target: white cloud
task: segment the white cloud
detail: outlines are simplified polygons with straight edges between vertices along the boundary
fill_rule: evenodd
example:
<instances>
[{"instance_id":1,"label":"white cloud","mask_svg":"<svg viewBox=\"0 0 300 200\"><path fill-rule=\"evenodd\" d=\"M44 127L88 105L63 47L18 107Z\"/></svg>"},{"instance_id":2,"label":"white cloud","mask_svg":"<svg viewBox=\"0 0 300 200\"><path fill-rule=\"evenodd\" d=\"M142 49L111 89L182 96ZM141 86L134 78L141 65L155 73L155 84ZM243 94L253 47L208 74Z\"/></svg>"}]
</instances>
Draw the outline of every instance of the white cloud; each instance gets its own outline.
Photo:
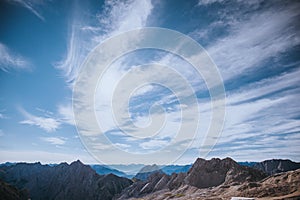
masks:
<instances>
[{"instance_id":1,"label":"white cloud","mask_svg":"<svg viewBox=\"0 0 300 200\"><path fill-rule=\"evenodd\" d=\"M110 35L126 31L133 29L142 27L146 25L147 19L150 14L153 7L150 0L141 0L121 1L113 0L111 1L107 1L105 6L106 10L99 16L100 23L104 26L107 32L112 32L108 35Z\"/></svg>"},{"instance_id":2,"label":"white cloud","mask_svg":"<svg viewBox=\"0 0 300 200\"><path fill-rule=\"evenodd\" d=\"M223 0L199 0L198 5L199 6L205 6L215 3L221 3L225 1Z\"/></svg>"},{"instance_id":3,"label":"white cloud","mask_svg":"<svg viewBox=\"0 0 300 200\"><path fill-rule=\"evenodd\" d=\"M105 39L110 37L113 35L136 28L142 27L146 26L147 18L151 13L152 5L150 0L117 1L113 0L114 1L106 1L104 10L102 14L97 16L99 24L89 25L90 21L81 15L84 12L73 12L81 14L79 15L72 16L71 22L70 38L68 45L68 50L64 59L54 65L56 68L62 70L67 82L72 85L78 74L81 65L88 54L93 48ZM82 9L81 7L77 7L77 9Z\"/></svg>"},{"instance_id":4,"label":"white cloud","mask_svg":"<svg viewBox=\"0 0 300 200\"><path fill-rule=\"evenodd\" d=\"M300 9L298 5L289 6L280 10L278 9L265 10L262 12L253 14L248 17L250 19L243 20L235 23L230 27L228 36L221 38L207 48L208 52L220 69L223 79L227 80L243 73L248 69L254 70L252 69L259 67L262 62L288 50L300 44L299 30L293 26L299 14L298 10Z\"/></svg>"},{"instance_id":5,"label":"white cloud","mask_svg":"<svg viewBox=\"0 0 300 200\"><path fill-rule=\"evenodd\" d=\"M220 69L223 77L227 81L241 75L247 74L251 70L262 67L262 63L287 51L300 43L298 31L292 25L297 16L296 8L285 7L279 12L272 10L258 12L242 18L243 20L228 23L230 26L228 35L217 40L208 47L208 51ZM219 141L220 145L227 145L230 150L237 151L237 147L233 146L235 142L252 137L277 133L289 130L297 130L296 125L298 121L290 119L299 111L294 99L299 94L299 90L286 90L289 87L298 84L299 71L294 72L267 79L247 86L228 94L228 101L226 122L223 133ZM100 16L101 23L106 24L107 33L93 38L92 43L84 43L78 39L80 35L77 28L73 29L67 62L61 69L66 69L66 76L70 83L76 78L82 55L90 50L93 45L107 37L131 27L135 24L143 24L147 18L141 18L137 20L133 20L129 17L133 24L126 23L127 15L122 15L129 8L126 3L117 4L113 2L106 13L109 19L104 19ZM113 80L117 80L123 73L111 73L102 84L107 86L99 98L104 105L96 105L104 113L101 119L109 121L105 125L108 130L114 128L114 121L108 115L111 110L109 101L105 101L112 93L114 87ZM191 147L198 148L210 124L211 114L211 104L205 100L200 105L201 124L199 130L200 135L196 137L197 142ZM201 91L206 89L199 86L192 71L187 70L182 62L173 62L177 59L165 57L159 61L167 65L171 63L179 63L177 67L183 75ZM194 134L188 131L194 131L190 127L194 122L192 121L196 107L188 102L181 102L184 106L180 107L187 112L191 119L183 123L188 134ZM157 148L166 144L165 140L153 140L139 144L142 148L147 149ZM95 33L99 31L98 27L88 26L82 26L80 30ZM184 89L179 81L173 80L171 88L175 88L184 93ZM139 78L144 80L148 77L140 76L135 79L129 79L132 81L126 89L130 89L131 84L136 87ZM277 153L288 154L287 148L278 147L276 151L272 150L273 154ZM160 73L161 79L165 80L174 78L170 74ZM248 146L254 148L262 146L257 140ZM167 95L161 102L173 101L173 97ZM85 133L96 136L97 132L93 128ZM93 148L101 150L109 148L109 146L100 145ZM125 95L117 99L123 102L117 105L126 104L124 108L128 106L124 100ZM272 147L272 143L266 142L265 153ZM82 54L83 49L77 50L78 45L87 47ZM169 127L170 136L177 131ZM239 158L244 158L247 151L245 149ZM183 142L187 137L181 136L178 142ZM155 74L148 73L149 77L156 77L158 69ZM128 112L126 110L119 115L127 116ZM156 113L159 118L166 113ZM270 136L270 140L274 143L276 138ZM267 97L271 93L279 93L271 97ZM89 124L89 118L82 118ZM279 121L284 122L283 124L273 124ZM148 91L154 88L143 88ZM225 155L221 151L218 156ZM285 93L278 92L285 89ZM173 112L173 116L180 112ZM177 121L177 126L182 122ZM118 5L124 5L120 9ZM293 141L287 141L293 145ZM253 153L253 149L247 152ZM187 148L183 144L182 148ZM131 133L135 134L133 129Z\"/></svg>"},{"instance_id":6,"label":"white cloud","mask_svg":"<svg viewBox=\"0 0 300 200\"><path fill-rule=\"evenodd\" d=\"M62 145L66 143L65 138L53 137L41 137L40 139L51 144L56 145Z\"/></svg>"},{"instance_id":7,"label":"white cloud","mask_svg":"<svg viewBox=\"0 0 300 200\"><path fill-rule=\"evenodd\" d=\"M58 112L61 118L59 119L63 122L71 125L75 125L74 115L73 111L72 106L71 104L66 104L64 105L59 105L58 108Z\"/></svg>"},{"instance_id":8,"label":"white cloud","mask_svg":"<svg viewBox=\"0 0 300 200\"><path fill-rule=\"evenodd\" d=\"M144 149L149 149L153 150L160 149L166 146L166 144L167 146L169 142L165 140L149 140L151 141L144 142L139 145L141 147Z\"/></svg>"},{"instance_id":9,"label":"white cloud","mask_svg":"<svg viewBox=\"0 0 300 200\"><path fill-rule=\"evenodd\" d=\"M1 113L0 114L0 119L7 119L8 118L5 114Z\"/></svg>"},{"instance_id":10,"label":"white cloud","mask_svg":"<svg viewBox=\"0 0 300 200\"><path fill-rule=\"evenodd\" d=\"M7 72L12 69L19 70L29 70L31 65L29 61L25 58L13 52L7 47L4 44L0 43L0 69L3 71Z\"/></svg>"},{"instance_id":11,"label":"white cloud","mask_svg":"<svg viewBox=\"0 0 300 200\"><path fill-rule=\"evenodd\" d=\"M130 148L128 147L132 147L130 145L121 143L115 143L112 145L114 145L124 150L125 149Z\"/></svg>"},{"instance_id":12,"label":"white cloud","mask_svg":"<svg viewBox=\"0 0 300 200\"><path fill-rule=\"evenodd\" d=\"M18 122L22 124L32 125L36 126L46 131L47 132L53 132L57 130L60 127L61 123L60 121L54 118L48 117L40 117L33 115L29 113L25 110L23 108L19 108L19 110L26 119L22 121Z\"/></svg>"}]
</instances>

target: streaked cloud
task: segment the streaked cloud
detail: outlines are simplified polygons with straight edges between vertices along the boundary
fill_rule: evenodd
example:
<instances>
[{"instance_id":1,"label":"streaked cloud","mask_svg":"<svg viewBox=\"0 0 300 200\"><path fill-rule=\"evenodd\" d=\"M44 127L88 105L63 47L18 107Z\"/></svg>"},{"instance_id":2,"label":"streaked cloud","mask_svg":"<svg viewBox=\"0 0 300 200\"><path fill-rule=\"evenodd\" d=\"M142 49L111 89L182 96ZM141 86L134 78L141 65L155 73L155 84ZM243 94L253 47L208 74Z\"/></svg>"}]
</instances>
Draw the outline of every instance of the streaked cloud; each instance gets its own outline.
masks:
<instances>
[{"instance_id":1,"label":"streaked cloud","mask_svg":"<svg viewBox=\"0 0 300 200\"><path fill-rule=\"evenodd\" d=\"M47 142L54 145L62 145L66 143L65 138L55 137L41 137L40 139L43 141Z\"/></svg>"},{"instance_id":2,"label":"streaked cloud","mask_svg":"<svg viewBox=\"0 0 300 200\"><path fill-rule=\"evenodd\" d=\"M41 0L11 0L7 2L14 3L23 7L27 9L37 17L41 20L44 21L45 21L45 19L40 12L39 13L38 7L44 4L47 1Z\"/></svg>"},{"instance_id":3,"label":"streaked cloud","mask_svg":"<svg viewBox=\"0 0 300 200\"><path fill-rule=\"evenodd\" d=\"M19 107L19 110L21 113L26 119L19 122L20 124L24 124L29 125L36 126L46 131L47 132L53 132L57 130L60 127L61 123L60 121L54 118L50 117L42 117L33 115L29 113L25 110L23 108Z\"/></svg>"},{"instance_id":4,"label":"streaked cloud","mask_svg":"<svg viewBox=\"0 0 300 200\"><path fill-rule=\"evenodd\" d=\"M153 7L150 0L119 1L114 0L110 1L106 1L102 13L95 14L94 18L98 21L98 23L90 24L90 20L83 16L80 6L75 6L74 14L70 20L70 31L68 45L68 49L64 58L55 64L56 68L61 70L66 79L67 83L72 85L77 76L81 65L88 54L94 47L104 40L116 34L136 28L144 27L147 22L147 18L151 13Z\"/></svg>"},{"instance_id":5,"label":"streaked cloud","mask_svg":"<svg viewBox=\"0 0 300 200\"><path fill-rule=\"evenodd\" d=\"M5 72L9 72L11 70L30 70L31 68L31 64L29 60L20 55L15 53L2 43L0 43L0 69Z\"/></svg>"},{"instance_id":6,"label":"streaked cloud","mask_svg":"<svg viewBox=\"0 0 300 200\"><path fill-rule=\"evenodd\" d=\"M204 6L209 5L215 3L221 3L225 0L199 0L198 5L199 6Z\"/></svg>"},{"instance_id":7,"label":"streaked cloud","mask_svg":"<svg viewBox=\"0 0 300 200\"><path fill-rule=\"evenodd\" d=\"M60 104L62 105L58 105L58 113L60 117L60 121L67 124L71 125L75 125L74 115L73 111L72 106L71 104Z\"/></svg>"},{"instance_id":8,"label":"streaked cloud","mask_svg":"<svg viewBox=\"0 0 300 200\"><path fill-rule=\"evenodd\" d=\"M8 118L1 110L0 113L0 119L8 119ZM2 112L2 113L1 114L1 112Z\"/></svg>"},{"instance_id":9,"label":"streaked cloud","mask_svg":"<svg viewBox=\"0 0 300 200\"><path fill-rule=\"evenodd\" d=\"M238 21L231 21L225 18L225 23L230 24L229 34L216 40L217 41L206 48L208 52L218 66L225 81L234 77L245 73L249 70L253 70L256 68L260 68L263 62L271 59L287 51L300 44L300 30L297 26L297 20L300 14L297 10L300 10L300 5L295 4L295 5L284 6L279 8L274 8L256 12L245 15L249 18ZM234 20L235 15L231 16Z\"/></svg>"}]
</instances>

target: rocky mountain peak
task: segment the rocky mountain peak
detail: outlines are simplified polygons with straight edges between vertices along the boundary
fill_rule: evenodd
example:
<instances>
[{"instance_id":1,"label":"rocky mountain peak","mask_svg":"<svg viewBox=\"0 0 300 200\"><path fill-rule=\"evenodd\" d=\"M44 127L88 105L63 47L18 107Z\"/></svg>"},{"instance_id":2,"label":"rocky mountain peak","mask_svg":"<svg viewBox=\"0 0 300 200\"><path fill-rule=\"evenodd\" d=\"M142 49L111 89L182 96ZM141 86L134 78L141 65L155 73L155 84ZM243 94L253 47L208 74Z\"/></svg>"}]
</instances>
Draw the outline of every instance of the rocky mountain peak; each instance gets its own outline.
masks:
<instances>
[{"instance_id":1,"label":"rocky mountain peak","mask_svg":"<svg viewBox=\"0 0 300 200\"><path fill-rule=\"evenodd\" d=\"M262 171L270 175L282 172L285 172L298 169L300 168L300 163L294 162L290 160L284 159L274 159L270 160L266 160L262 162L258 163L256 163L253 167Z\"/></svg>"},{"instance_id":2,"label":"rocky mountain peak","mask_svg":"<svg viewBox=\"0 0 300 200\"><path fill-rule=\"evenodd\" d=\"M261 179L265 177L264 173L260 172L260 171L243 166L241 166L231 158L220 159L218 158L214 158L210 160L206 160L198 158L187 174L185 181L188 185L191 185L200 188L206 188L220 185L221 184L230 184L234 182L241 182L247 180L257 180Z\"/></svg>"}]
</instances>

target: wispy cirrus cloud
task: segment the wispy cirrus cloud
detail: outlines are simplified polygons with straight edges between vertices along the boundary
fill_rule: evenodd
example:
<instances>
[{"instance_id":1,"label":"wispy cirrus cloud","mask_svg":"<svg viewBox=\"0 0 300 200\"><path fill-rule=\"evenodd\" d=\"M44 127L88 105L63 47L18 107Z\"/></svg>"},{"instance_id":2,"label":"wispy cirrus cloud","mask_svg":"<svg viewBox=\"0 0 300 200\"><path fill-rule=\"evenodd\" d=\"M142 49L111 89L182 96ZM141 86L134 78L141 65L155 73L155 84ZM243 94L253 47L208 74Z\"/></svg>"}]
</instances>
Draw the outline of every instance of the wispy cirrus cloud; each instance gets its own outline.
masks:
<instances>
[{"instance_id":1,"label":"wispy cirrus cloud","mask_svg":"<svg viewBox=\"0 0 300 200\"><path fill-rule=\"evenodd\" d=\"M298 146L291 140L296 138L291 132L299 132L298 108L296 97L300 93L298 88L299 82L299 71L295 69L300 62L280 64L283 59L282 55L287 54L300 44L297 18L299 18L299 3L291 4L271 6L259 7L259 1L253 5L251 12L244 7L238 12L217 13L221 16L209 26L195 31L190 35L197 40L205 38L210 41L207 47L208 52L218 66L226 84L231 83L242 77L248 81L238 80L234 88L228 87L227 95L227 116L224 130L218 144L213 152L218 152L218 156L222 156L229 152L238 159L244 159L247 152L252 153L258 148L272 156L289 154L286 144L292 144L294 149ZM141 26L147 25L147 17L151 14L152 5L148 2L129 1L118 3L112 1L105 4L105 13L98 17L101 25L84 23L79 20L72 21L72 28L70 32L69 48L66 57L56 67L64 72L67 82L71 85L76 78L81 64L88 53L93 47L104 39L117 33ZM166 106L166 111L173 116L180 114L179 109L174 109L177 105L173 95L153 87L149 87L136 93L129 110L133 112L138 112L149 116L149 104L157 100L162 105ZM160 63L167 65L174 65L196 88L198 93L207 93L207 88L202 86L193 72L188 70L187 64L167 56L159 59ZM202 118L201 124L207 124L199 132L205 132L211 118L209 97L199 97L200 114ZM101 97L101 102L105 104L111 102L105 102L105 98L111 94L113 90L112 82L122 75L123 69L118 68L104 79L103 85L107 85ZM162 140L152 140L141 143L140 147L146 149L161 147L169 143L160 138ZM173 125L167 130L171 133L177 132L174 128L183 122L173 118L169 118ZM215 1L200 1L198 6L208 7L213 3L223 3L227 5L225 1L213 0ZM101 116L107 121L111 103L98 108L105 113ZM210 37L210 33L214 31L216 26L221 27L226 34ZM158 74L164 79L174 80L173 84L176 88L182 86L169 74ZM291 135L285 138L285 146L281 141L271 152L272 145L282 138L281 134ZM203 134L200 134L191 148L199 149ZM114 121L110 120L106 125L108 130L115 130ZM126 143L116 139L115 143L127 149L127 145L136 143ZM189 108L183 107L190 113L194 112L197 107L187 104ZM95 136L96 132L88 129L85 133ZM69 117L69 111L61 109L62 114ZM121 66L125 68L133 64L123 62ZM154 112L150 114L160 116L166 113ZM137 115L136 121L143 119L144 115ZM157 75L157 71L147 74L153 77ZM188 127L190 121L186 120L184 125ZM185 142L185 138L181 138L180 143ZM138 79L132 79L134 85ZM238 150L243 150L239 157ZM98 149L107 148L100 145ZM126 137L128 142L133 138ZM286 70L281 69L289 65ZM195 154L190 160L193 161ZM262 72L260 70L269 68ZM161 96L161 99L154 99ZM199 34L195 34L198 30Z\"/></svg>"},{"instance_id":2,"label":"wispy cirrus cloud","mask_svg":"<svg viewBox=\"0 0 300 200\"><path fill-rule=\"evenodd\" d=\"M71 104L61 104L59 105L58 106L58 111L57 111L59 115L60 121L66 124L73 125L75 125L75 121L74 116L73 109Z\"/></svg>"},{"instance_id":3,"label":"wispy cirrus cloud","mask_svg":"<svg viewBox=\"0 0 300 200\"><path fill-rule=\"evenodd\" d=\"M225 0L199 0L198 5L199 6L204 6L212 4L218 2L216 3L220 3L224 1Z\"/></svg>"},{"instance_id":4,"label":"wispy cirrus cloud","mask_svg":"<svg viewBox=\"0 0 300 200\"><path fill-rule=\"evenodd\" d=\"M300 44L300 39L299 35L300 31L298 22L300 5L296 3L294 4L285 6L283 5L277 8L276 6L246 15L240 21L236 20L237 16L231 15L232 18L226 16L219 21L229 25L228 35L217 39L215 43L213 43L207 47L207 51L214 60L220 70L224 80L228 80L245 73L248 70L253 70L256 68L260 68L263 63L293 48Z\"/></svg>"},{"instance_id":5,"label":"wispy cirrus cloud","mask_svg":"<svg viewBox=\"0 0 300 200\"><path fill-rule=\"evenodd\" d=\"M61 70L68 84L72 85L78 74L81 65L88 54L94 47L104 40L116 34L136 28L138 28L146 26L148 16L150 15L153 7L150 0L114 1L106 1L102 13L94 13L93 19L97 23L92 23L89 17L82 15L82 7L75 5L74 8L74 14L70 20L70 31L67 51L65 57L54 65L57 69Z\"/></svg>"},{"instance_id":6,"label":"wispy cirrus cloud","mask_svg":"<svg viewBox=\"0 0 300 200\"><path fill-rule=\"evenodd\" d=\"M30 113L23 108L22 107L18 107L19 112L26 118L18 123L29 125L33 125L38 127L46 131L47 132L54 132L58 129L63 125L71 125L71 126L75 125L73 110L71 104L59 104L56 111L54 112L53 112L39 108L35 109L40 112L42 116L37 116Z\"/></svg>"},{"instance_id":7,"label":"wispy cirrus cloud","mask_svg":"<svg viewBox=\"0 0 300 200\"><path fill-rule=\"evenodd\" d=\"M38 8L38 7L42 5L47 1L41 0L12 0L8 1L8 2L16 4L21 6L27 9L31 12L37 17L41 20L44 21L45 21L45 19L41 13L40 12Z\"/></svg>"},{"instance_id":8,"label":"wispy cirrus cloud","mask_svg":"<svg viewBox=\"0 0 300 200\"><path fill-rule=\"evenodd\" d=\"M41 137L40 139L43 141L47 142L54 145L62 145L66 143L66 142L65 138L57 137Z\"/></svg>"},{"instance_id":9,"label":"wispy cirrus cloud","mask_svg":"<svg viewBox=\"0 0 300 200\"><path fill-rule=\"evenodd\" d=\"M61 124L60 120L56 119L52 117L42 117L33 115L29 113L24 109L20 107L18 109L21 113L26 119L19 122L20 124L24 124L29 125L36 126L46 131L47 132L53 132L57 130L60 126Z\"/></svg>"},{"instance_id":10,"label":"wispy cirrus cloud","mask_svg":"<svg viewBox=\"0 0 300 200\"><path fill-rule=\"evenodd\" d=\"M4 111L0 111L0 119L8 119L8 117L3 113L2 112Z\"/></svg>"},{"instance_id":11,"label":"wispy cirrus cloud","mask_svg":"<svg viewBox=\"0 0 300 200\"><path fill-rule=\"evenodd\" d=\"M1 43L0 44L0 69L5 72L8 72L13 69L14 70L30 70L31 68L31 64L29 60L18 54L9 49L7 46Z\"/></svg>"}]
</instances>

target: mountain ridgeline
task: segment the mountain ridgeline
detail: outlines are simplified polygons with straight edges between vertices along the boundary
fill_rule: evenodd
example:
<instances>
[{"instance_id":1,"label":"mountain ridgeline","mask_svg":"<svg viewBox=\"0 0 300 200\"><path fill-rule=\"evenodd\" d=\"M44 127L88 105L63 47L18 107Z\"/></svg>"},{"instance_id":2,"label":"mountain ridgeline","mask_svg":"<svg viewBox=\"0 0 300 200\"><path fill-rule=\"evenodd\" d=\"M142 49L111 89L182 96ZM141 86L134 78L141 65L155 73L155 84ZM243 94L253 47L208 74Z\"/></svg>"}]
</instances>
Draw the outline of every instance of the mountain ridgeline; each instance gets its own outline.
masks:
<instances>
[{"instance_id":1,"label":"mountain ridgeline","mask_svg":"<svg viewBox=\"0 0 300 200\"><path fill-rule=\"evenodd\" d=\"M59 200L66 199L75 199L107 200L111 199L125 188L132 184L132 181L128 179L119 177L113 174L103 175L99 175L89 166L82 164L79 160L69 165L66 162L55 166L42 165L38 163L29 164L25 163L19 163L12 166L2 166L0 169L0 178L9 184L14 186L20 190L25 190L28 192L28 196L32 199L55 199Z\"/></svg>"},{"instance_id":2,"label":"mountain ridgeline","mask_svg":"<svg viewBox=\"0 0 300 200\"><path fill-rule=\"evenodd\" d=\"M268 175L272 175L278 173L290 171L295 170L300 168L300 163L297 163L290 160L274 159L270 160L268 160L254 164L253 167L262 171L268 174Z\"/></svg>"},{"instance_id":3,"label":"mountain ridgeline","mask_svg":"<svg viewBox=\"0 0 300 200\"><path fill-rule=\"evenodd\" d=\"M0 165L0 199L6 200L15 199L50 199L48 200L72 199L76 200L83 199L107 200L114 199L181 199L229 199L233 196L262 197L274 197L291 195L291 197L300 197L300 168L299 164L288 160L270 160L259 163L247 163L242 165L229 158L222 159L214 158L210 160L206 160L198 158L193 165L187 165L183 166L175 165L164 166L152 165L136 165L133 167L141 167L140 171L131 179L126 178L127 174L107 166L97 165L87 166L78 161L69 164L63 163L56 165L43 165L40 163L8 163Z\"/></svg>"}]
</instances>

